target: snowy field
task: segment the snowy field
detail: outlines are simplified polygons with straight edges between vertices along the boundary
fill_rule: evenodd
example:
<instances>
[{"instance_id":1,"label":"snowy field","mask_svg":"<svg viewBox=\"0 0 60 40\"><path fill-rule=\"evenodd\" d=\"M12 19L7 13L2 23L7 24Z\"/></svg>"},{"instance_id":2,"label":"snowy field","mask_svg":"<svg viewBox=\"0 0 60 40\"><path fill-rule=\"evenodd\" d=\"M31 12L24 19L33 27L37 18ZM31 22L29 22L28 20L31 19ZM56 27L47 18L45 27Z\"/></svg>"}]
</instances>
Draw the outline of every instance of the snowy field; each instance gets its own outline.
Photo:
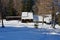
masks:
<instances>
[{"instance_id":1,"label":"snowy field","mask_svg":"<svg viewBox=\"0 0 60 40\"><path fill-rule=\"evenodd\" d=\"M23 27L19 28L15 27L8 27L4 28L0 28L0 40L60 40L60 31L58 31L58 29L41 29L43 28L39 29L31 28ZM60 29L59 29L59 30L60 30Z\"/></svg>"},{"instance_id":2,"label":"snowy field","mask_svg":"<svg viewBox=\"0 0 60 40\"><path fill-rule=\"evenodd\" d=\"M54 29L50 26L52 25L48 25L44 23L42 26L42 23L39 23L39 27L38 25L39 29L35 29L34 27L34 23L21 23L21 22L16 20L8 21L4 20L4 22L5 28L1 28L1 19L0 22L0 40L60 40L60 26L56 25L57 29Z\"/></svg>"}]
</instances>

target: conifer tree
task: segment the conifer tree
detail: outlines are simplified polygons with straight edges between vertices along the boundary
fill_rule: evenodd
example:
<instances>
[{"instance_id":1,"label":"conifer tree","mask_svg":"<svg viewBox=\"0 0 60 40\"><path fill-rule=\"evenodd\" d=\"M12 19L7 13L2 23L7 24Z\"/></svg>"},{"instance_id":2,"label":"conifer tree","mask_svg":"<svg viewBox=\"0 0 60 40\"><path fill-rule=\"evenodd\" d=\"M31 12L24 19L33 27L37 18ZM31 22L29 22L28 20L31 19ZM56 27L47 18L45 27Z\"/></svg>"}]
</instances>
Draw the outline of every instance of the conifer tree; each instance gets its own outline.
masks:
<instances>
[{"instance_id":1,"label":"conifer tree","mask_svg":"<svg viewBox=\"0 0 60 40\"><path fill-rule=\"evenodd\" d=\"M25 12L29 12L32 11L33 1L31 0L24 0L23 3L23 10L21 11Z\"/></svg>"},{"instance_id":2,"label":"conifer tree","mask_svg":"<svg viewBox=\"0 0 60 40\"><path fill-rule=\"evenodd\" d=\"M8 5L8 11L7 9L8 13L7 15L10 16L8 15L12 16L13 14L13 0L9 0Z\"/></svg>"}]
</instances>

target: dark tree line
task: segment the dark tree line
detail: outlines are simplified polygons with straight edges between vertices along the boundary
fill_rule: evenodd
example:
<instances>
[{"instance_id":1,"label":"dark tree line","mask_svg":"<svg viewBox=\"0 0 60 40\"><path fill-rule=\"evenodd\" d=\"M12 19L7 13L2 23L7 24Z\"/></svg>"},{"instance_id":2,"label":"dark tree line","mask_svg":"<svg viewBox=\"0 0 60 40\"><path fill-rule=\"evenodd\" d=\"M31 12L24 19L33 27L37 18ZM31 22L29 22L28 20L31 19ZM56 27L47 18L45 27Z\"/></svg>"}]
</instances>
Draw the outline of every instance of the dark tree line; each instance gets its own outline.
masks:
<instances>
[{"instance_id":1,"label":"dark tree line","mask_svg":"<svg viewBox=\"0 0 60 40\"><path fill-rule=\"evenodd\" d=\"M29 11L33 12L32 8L34 4L34 1L32 0L23 0L23 7L22 11L25 12L31 12Z\"/></svg>"},{"instance_id":2,"label":"dark tree line","mask_svg":"<svg viewBox=\"0 0 60 40\"><path fill-rule=\"evenodd\" d=\"M13 1L14 0L9 0L7 8L7 15L10 16L8 15L12 16L16 16L16 11L13 6L14 6Z\"/></svg>"},{"instance_id":3,"label":"dark tree line","mask_svg":"<svg viewBox=\"0 0 60 40\"><path fill-rule=\"evenodd\" d=\"M3 3L2 5L3 2L1 4L1 0L0 3L0 12L4 13L3 14L3 18L6 18L6 16L16 16L17 14L17 12L15 8L14 9L14 5L13 0L9 0L7 6L3 6ZM32 8L34 4L34 1L32 0L25 0L24 2L23 0L23 5L22 12L33 12ZM2 10L1 11L1 9L2 9Z\"/></svg>"},{"instance_id":4,"label":"dark tree line","mask_svg":"<svg viewBox=\"0 0 60 40\"><path fill-rule=\"evenodd\" d=\"M16 16L17 11L16 10L15 8L14 10L13 4L13 0L9 0L8 5L4 7L2 3L1 2L0 0L0 12L4 13L3 14L3 18L5 18L7 16ZM2 9L2 10L1 11L1 9Z\"/></svg>"}]
</instances>

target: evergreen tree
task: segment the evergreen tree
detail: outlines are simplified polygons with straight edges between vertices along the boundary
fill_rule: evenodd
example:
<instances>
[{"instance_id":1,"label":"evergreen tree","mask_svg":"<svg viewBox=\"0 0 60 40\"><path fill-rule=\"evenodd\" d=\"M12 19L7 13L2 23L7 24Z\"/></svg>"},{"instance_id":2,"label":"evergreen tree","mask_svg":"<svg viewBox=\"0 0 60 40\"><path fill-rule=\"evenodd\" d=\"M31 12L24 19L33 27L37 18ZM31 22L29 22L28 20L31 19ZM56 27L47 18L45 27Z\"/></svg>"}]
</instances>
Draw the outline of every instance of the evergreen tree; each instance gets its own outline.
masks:
<instances>
[{"instance_id":1,"label":"evergreen tree","mask_svg":"<svg viewBox=\"0 0 60 40\"><path fill-rule=\"evenodd\" d=\"M32 11L33 1L31 0L24 0L23 3L23 10L21 11L25 12L29 12Z\"/></svg>"},{"instance_id":2,"label":"evergreen tree","mask_svg":"<svg viewBox=\"0 0 60 40\"><path fill-rule=\"evenodd\" d=\"M13 0L9 0L8 5L8 11L7 9L8 13L7 16L12 16L13 14Z\"/></svg>"}]
</instances>

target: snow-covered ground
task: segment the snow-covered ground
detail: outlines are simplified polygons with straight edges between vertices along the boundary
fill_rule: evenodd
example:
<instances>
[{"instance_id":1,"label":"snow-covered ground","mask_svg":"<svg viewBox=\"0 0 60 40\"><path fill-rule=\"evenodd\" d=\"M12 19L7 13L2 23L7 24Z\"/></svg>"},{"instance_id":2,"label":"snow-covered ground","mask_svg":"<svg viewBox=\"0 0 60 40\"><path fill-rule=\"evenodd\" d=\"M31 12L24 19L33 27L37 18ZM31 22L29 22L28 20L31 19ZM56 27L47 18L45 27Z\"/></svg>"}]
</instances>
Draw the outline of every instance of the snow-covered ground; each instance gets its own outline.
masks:
<instances>
[{"instance_id":1,"label":"snow-covered ground","mask_svg":"<svg viewBox=\"0 0 60 40\"><path fill-rule=\"evenodd\" d=\"M60 40L60 31L58 32L57 33L57 29L41 29L43 28L39 29L31 28L23 27L19 28L15 27L7 27L5 28L0 28L0 40ZM60 30L60 29L59 28L59 30Z\"/></svg>"},{"instance_id":2,"label":"snow-covered ground","mask_svg":"<svg viewBox=\"0 0 60 40\"><path fill-rule=\"evenodd\" d=\"M27 27L34 28L34 24L36 23L21 23L21 21L16 20L8 21L4 20L4 25L7 27L11 27L9 26L14 27ZM38 24L39 26L37 27L42 28L48 28L52 26L50 25L40 23ZM1 21L0 23L0 27L2 25Z\"/></svg>"},{"instance_id":3,"label":"snow-covered ground","mask_svg":"<svg viewBox=\"0 0 60 40\"><path fill-rule=\"evenodd\" d=\"M21 21L15 20L8 21L4 20L4 26L7 27L26 27L31 28L35 28L34 24L36 23L22 23ZM38 24L38 28L44 28L51 29L52 27L50 23L50 25L43 23L45 24L39 23ZM60 29L60 26L57 24L54 26L59 29ZM0 28L2 24L1 21L0 19L0 21Z\"/></svg>"},{"instance_id":4,"label":"snow-covered ground","mask_svg":"<svg viewBox=\"0 0 60 40\"><path fill-rule=\"evenodd\" d=\"M1 27L2 24L0 19L0 40L60 40L60 26L56 24L55 28L56 26L56 29L53 29L51 25L50 23L50 25L43 23L45 24L39 23L37 24L39 25L37 30L34 26L35 23L23 23L20 21L16 20L6 21L4 18L4 24L5 28L1 28ZM48 18L48 20L47 23L49 20ZM47 19L46 17L45 19Z\"/></svg>"}]
</instances>

